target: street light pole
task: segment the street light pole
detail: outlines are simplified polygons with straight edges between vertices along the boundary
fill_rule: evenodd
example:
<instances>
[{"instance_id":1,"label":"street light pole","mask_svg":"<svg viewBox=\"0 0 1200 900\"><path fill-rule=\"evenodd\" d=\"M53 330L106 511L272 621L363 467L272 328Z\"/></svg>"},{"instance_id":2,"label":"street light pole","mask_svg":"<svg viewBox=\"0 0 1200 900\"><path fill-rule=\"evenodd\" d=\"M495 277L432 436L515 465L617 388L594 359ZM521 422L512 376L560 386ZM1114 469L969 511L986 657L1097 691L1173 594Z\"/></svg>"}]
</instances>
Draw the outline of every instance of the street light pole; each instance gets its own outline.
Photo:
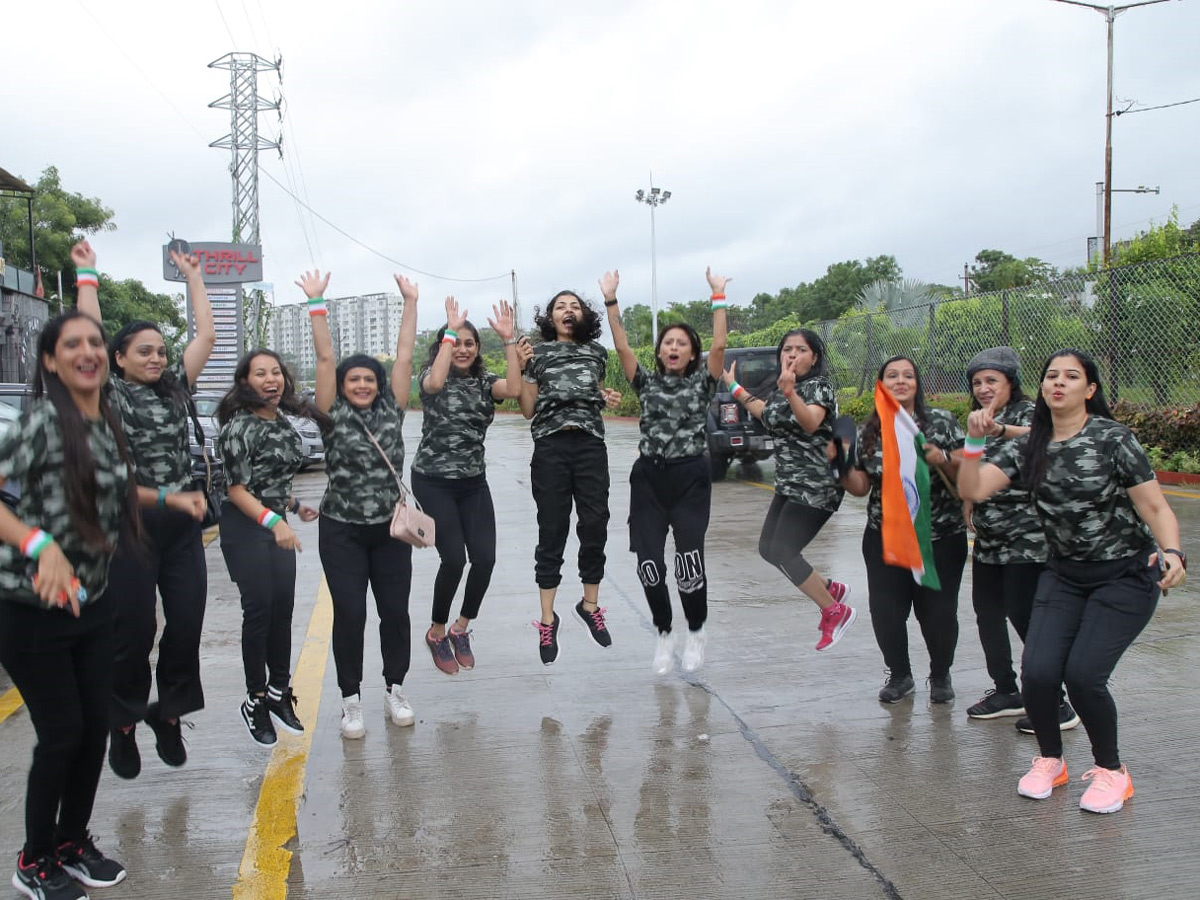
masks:
<instances>
[{"instance_id":1,"label":"street light pole","mask_svg":"<svg viewBox=\"0 0 1200 900\"><path fill-rule=\"evenodd\" d=\"M656 276L656 238L655 211L658 206L667 202L671 198L670 190L663 191L653 186L652 172L649 191L639 189L634 196L636 201L647 204L650 208L651 231L652 271L651 300L652 312L652 326L651 343L656 342L658 333L657 323L658 311Z\"/></svg>"},{"instance_id":2,"label":"street light pole","mask_svg":"<svg viewBox=\"0 0 1200 900\"><path fill-rule=\"evenodd\" d=\"M1104 215L1102 245L1102 257L1105 268L1109 265L1111 248L1112 127L1113 112L1112 108L1113 86L1113 39L1114 23L1116 16L1128 9L1165 2L1168 0L1142 0L1117 6L1096 4L1079 0L1054 0L1058 2L1092 9L1103 14L1107 24L1107 87L1104 192Z\"/></svg>"}]
</instances>

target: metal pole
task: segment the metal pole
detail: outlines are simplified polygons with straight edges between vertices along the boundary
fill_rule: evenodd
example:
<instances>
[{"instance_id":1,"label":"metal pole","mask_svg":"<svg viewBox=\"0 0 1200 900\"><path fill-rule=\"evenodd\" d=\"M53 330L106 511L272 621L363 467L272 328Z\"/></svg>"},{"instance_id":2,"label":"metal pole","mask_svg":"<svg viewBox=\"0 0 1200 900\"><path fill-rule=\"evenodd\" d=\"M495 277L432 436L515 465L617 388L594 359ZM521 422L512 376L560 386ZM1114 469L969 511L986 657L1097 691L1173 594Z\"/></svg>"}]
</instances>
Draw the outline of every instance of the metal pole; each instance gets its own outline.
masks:
<instances>
[{"instance_id":1,"label":"metal pole","mask_svg":"<svg viewBox=\"0 0 1200 900\"><path fill-rule=\"evenodd\" d=\"M1106 269L1110 263L1111 241L1112 128L1113 62L1113 33L1116 11L1110 6L1105 12L1107 27L1107 86L1104 194L1104 225L1102 247L1103 264Z\"/></svg>"},{"instance_id":2,"label":"metal pole","mask_svg":"<svg viewBox=\"0 0 1200 900\"><path fill-rule=\"evenodd\" d=\"M656 282L656 239L655 216L655 204L650 204L651 224L652 252L652 324L651 345L657 341L658 329L657 325L658 309Z\"/></svg>"}]
</instances>

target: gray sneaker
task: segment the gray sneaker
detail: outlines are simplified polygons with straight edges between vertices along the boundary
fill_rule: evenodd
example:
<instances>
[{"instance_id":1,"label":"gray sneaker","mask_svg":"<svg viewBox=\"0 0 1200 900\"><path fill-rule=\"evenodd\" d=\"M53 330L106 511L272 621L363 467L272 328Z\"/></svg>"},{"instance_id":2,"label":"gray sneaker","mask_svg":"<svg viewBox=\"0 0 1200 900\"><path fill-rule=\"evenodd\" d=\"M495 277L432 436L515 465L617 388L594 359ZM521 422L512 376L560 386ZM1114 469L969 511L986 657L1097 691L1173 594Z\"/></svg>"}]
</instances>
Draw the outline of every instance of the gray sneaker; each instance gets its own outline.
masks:
<instances>
[{"instance_id":1,"label":"gray sneaker","mask_svg":"<svg viewBox=\"0 0 1200 900\"><path fill-rule=\"evenodd\" d=\"M878 697L881 702L888 703L895 703L915 690L915 684L911 675L898 676L890 675L884 686L879 692Z\"/></svg>"}]
</instances>

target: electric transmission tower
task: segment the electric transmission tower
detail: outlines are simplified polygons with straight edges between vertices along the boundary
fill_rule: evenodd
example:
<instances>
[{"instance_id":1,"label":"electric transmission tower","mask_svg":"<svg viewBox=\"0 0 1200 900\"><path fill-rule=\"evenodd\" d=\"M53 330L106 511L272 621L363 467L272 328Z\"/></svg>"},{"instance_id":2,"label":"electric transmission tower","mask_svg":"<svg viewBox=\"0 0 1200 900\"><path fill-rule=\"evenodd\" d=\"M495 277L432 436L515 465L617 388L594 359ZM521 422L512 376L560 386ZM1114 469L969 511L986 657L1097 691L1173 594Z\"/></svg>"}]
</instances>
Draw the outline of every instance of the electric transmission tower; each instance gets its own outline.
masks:
<instances>
[{"instance_id":1,"label":"electric transmission tower","mask_svg":"<svg viewBox=\"0 0 1200 900\"><path fill-rule=\"evenodd\" d=\"M232 52L210 63L208 68L227 69L230 73L230 89L227 95L209 104L210 108L230 109L230 133L211 143L210 147L230 149L233 196L232 241L261 245L259 216L258 155L260 150L274 149L282 152L280 141L269 141L258 134L258 114L263 111L281 109L281 100L268 101L260 97L258 90L258 72L273 71L281 74L281 57L272 63L253 53ZM246 324L246 338L249 345L264 345L266 336L267 312L262 291L255 291Z\"/></svg>"}]
</instances>

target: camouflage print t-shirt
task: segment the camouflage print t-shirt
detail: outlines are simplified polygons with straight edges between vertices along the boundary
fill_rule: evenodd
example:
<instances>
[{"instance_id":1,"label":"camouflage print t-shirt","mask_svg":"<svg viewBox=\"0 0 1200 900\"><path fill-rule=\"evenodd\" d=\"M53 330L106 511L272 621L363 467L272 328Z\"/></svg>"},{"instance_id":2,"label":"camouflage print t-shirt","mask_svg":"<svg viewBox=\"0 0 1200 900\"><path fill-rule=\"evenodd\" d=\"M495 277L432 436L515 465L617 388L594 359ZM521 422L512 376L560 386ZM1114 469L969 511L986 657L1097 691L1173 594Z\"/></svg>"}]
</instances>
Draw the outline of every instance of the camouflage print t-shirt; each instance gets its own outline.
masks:
<instances>
[{"instance_id":1,"label":"camouflage print t-shirt","mask_svg":"<svg viewBox=\"0 0 1200 900\"><path fill-rule=\"evenodd\" d=\"M421 440L412 463L412 469L424 475L452 479L461 479L481 475L485 469L485 434L495 416L495 407L499 401L493 399L492 387L500 378L485 370L481 377L459 374L452 366L441 391L435 394L426 393L423 384L430 370L427 366L419 375L420 395L423 413Z\"/></svg>"},{"instance_id":2,"label":"camouflage print t-shirt","mask_svg":"<svg viewBox=\"0 0 1200 900\"><path fill-rule=\"evenodd\" d=\"M49 399L35 399L0 441L0 477L21 482L21 493L15 512L24 524L41 529L57 541L88 594L88 603L99 597L106 586L112 551L85 544L71 523L64 479L64 455L62 434L57 411ZM120 455L116 439L105 421L86 421L88 443L95 465L98 520L109 547L115 548L125 507L126 492L132 475ZM14 546L3 543L0 547L0 596L25 603L39 604L26 571L31 562Z\"/></svg>"},{"instance_id":3,"label":"camouflage print t-shirt","mask_svg":"<svg viewBox=\"0 0 1200 900\"><path fill-rule=\"evenodd\" d=\"M337 396L330 411L333 427L331 432L325 436L327 487L321 506L322 515L351 524L374 524L390 520L400 493L395 478L367 434L368 427L386 453L397 473L402 473L405 451L402 434L403 412L397 405L389 385L385 386L372 408L360 412L341 395Z\"/></svg>"},{"instance_id":4,"label":"camouflage print t-shirt","mask_svg":"<svg viewBox=\"0 0 1200 900\"><path fill-rule=\"evenodd\" d=\"M930 466L931 531L935 539L954 535L966 531L960 501L956 499L934 467ZM868 526L877 530L881 528L881 502L880 491L882 475L882 443L878 438L873 453L867 454L859 434L856 467L865 471L872 483L868 501ZM926 441L936 445L948 454L963 446L964 434L956 418L945 409L927 408L928 421L922 429Z\"/></svg>"},{"instance_id":5,"label":"camouflage print t-shirt","mask_svg":"<svg viewBox=\"0 0 1200 900\"><path fill-rule=\"evenodd\" d=\"M639 425L641 434L639 449L640 455L675 459L702 456L707 448L706 424L707 411L716 390L717 382L703 363L691 375L672 375L648 371L639 364L631 385L639 397L642 409Z\"/></svg>"},{"instance_id":6,"label":"camouflage print t-shirt","mask_svg":"<svg viewBox=\"0 0 1200 900\"><path fill-rule=\"evenodd\" d=\"M796 384L796 392L805 405L818 405L826 408L825 416L814 433L808 434L796 418L790 403L779 389L774 390L765 399L762 420L773 436L775 443L775 491L792 501L822 510L837 511L845 492L830 474L826 451L833 434L832 425L837 416L837 403L835 391L826 376L815 375Z\"/></svg>"},{"instance_id":7,"label":"camouflage print t-shirt","mask_svg":"<svg viewBox=\"0 0 1200 900\"><path fill-rule=\"evenodd\" d=\"M532 438L536 440L568 427L578 428L603 439L604 427L601 415L605 402L600 392L606 374L608 351L598 342L546 341L536 345L534 357L530 360L523 373L524 381L538 384L538 395L531 427Z\"/></svg>"},{"instance_id":8,"label":"camouflage print t-shirt","mask_svg":"<svg viewBox=\"0 0 1200 900\"><path fill-rule=\"evenodd\" d=\"M1035 496L1051 556L1078 561L1115 561L1146 551L1155 543L1149 529L1139 516L1126 490L1156 478L1141 445L1126 425L1093 415L1079 432L1062 442L1051 441L1047 447L1048 460L1046 472ZM1006 443L990 461L1011 479L1017 480L1028 441L1027 435Z\"/></svg>"},{"instance_id":9,"label":"camouflage print t-shirt","mask_svg":"<svg viewBox=\"0 0 1200 900\"><path fill-rule=\"evenodd\" d=\"M973 554L976 560L989 564L1028 563L1041 563L1047 560L1047 548L1044 532L1028 491L1015 484L974 507L972 517L975 533ZM994 420L1000 424L1016 426L1028 426L1032 420L1033 402L1026 400L1007 406ZM989 462L1010 439L988 437L983 460Z\"/></svg>"},{"instance_id":10,"label":"camouflage print t-shirt","mask_svg":"<svg viewBox=\"0 0 1200 900\"><path fill-rule=\"evenodd\" d=\"M183 401L157 395L152 386L124 380L114 373L109 378L111 400L120 414L123 428L135 466L137 483L147 488L165 488L172 492L185 489L191 482L191 465L188 430L191 426L188 412ZM181 358L167 368L163 377L174 377L185 390L189 390L186 372Z\"/></svg>"},{"instance_id":11,"label":"camouflage print t-shirt","mask_svg":"<svg viewBox=\"0 0 1200 900\"><path fill-rule=\"evenodd\" d=\"M230 486L241 485L255 498L272 511L284 515L291 496L292 479L303 461L302 443L299 435L281 412L273 419L263 418L247 410L241 410L220 429L219 446L227 482Z\"/></svg>"}]
</instances>

